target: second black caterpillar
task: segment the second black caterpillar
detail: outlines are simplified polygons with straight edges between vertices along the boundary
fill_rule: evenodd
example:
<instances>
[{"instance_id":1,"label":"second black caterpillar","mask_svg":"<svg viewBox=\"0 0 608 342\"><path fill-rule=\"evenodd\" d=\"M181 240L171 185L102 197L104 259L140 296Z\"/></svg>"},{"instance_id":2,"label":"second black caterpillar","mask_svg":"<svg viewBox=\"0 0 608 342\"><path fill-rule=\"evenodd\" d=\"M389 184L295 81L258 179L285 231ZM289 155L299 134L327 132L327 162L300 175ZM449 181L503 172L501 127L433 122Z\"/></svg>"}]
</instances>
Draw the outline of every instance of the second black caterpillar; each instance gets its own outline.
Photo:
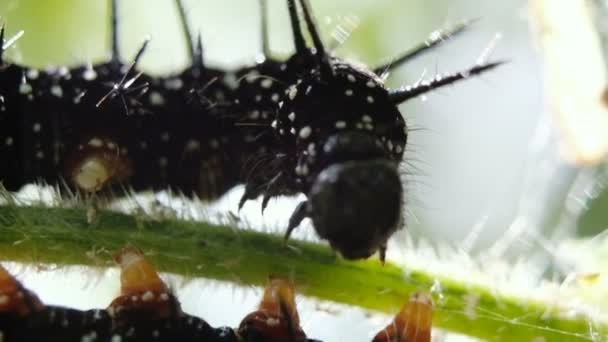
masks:
<instances>
[{"instance_id":1,"label":"second black caterpillar","mask_svg":"<svg viewBox=\"0 0 608 342\"><path fill-rule=\"evenodd\" d=\"M273 196L305 193L308 199L298 205L290 220L286 238L306 216L311 218L317 233L348 259L365 258L378 251L384 260L387 239L401 226L403 187L397 170L407 144L407 126L397 106L408 99L499 66L499 62L478 64L462 72L441 76L396 90L387 89L380 75L441 43L445 38L465 30L467 23L448 31L437 31L431 39L385 65L372 70L345 61L328 53L321 39L307 0L287 0L296 52L285 61L272 59L265 50L266 58L258 64L233 72L210 69L203 64L201 37L194 42L181 1L176 0L192 61L191 66L179 74L154 78L138 70L137 63L147 47L145 42L131 64L123 62L118 49L118 22L116 14L116 0L112 0L112 56L107 63L74 68L32 69L3 61L2 52L11 44L5 44L0 51L0 180L10 192L32 181L66 185L70 189L87 193L109 190L126 186L136 191L168 189L204 199L214 199L241 182L247 187L239 205L263 195L263 209ZM304 26L314 46L308 46L302 30Z\"/></svg>"}]
</instances>

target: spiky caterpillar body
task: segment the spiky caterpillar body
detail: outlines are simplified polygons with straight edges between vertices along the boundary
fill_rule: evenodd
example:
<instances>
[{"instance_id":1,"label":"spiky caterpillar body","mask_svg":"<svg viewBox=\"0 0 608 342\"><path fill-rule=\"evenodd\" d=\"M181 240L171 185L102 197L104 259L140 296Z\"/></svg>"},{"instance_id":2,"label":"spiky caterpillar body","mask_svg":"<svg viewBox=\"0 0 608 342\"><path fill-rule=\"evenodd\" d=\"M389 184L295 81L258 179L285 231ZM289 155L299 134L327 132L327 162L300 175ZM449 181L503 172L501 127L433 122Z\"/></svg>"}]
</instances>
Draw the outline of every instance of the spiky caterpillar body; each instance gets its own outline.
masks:
<instances>
[{"instance_id":1,"label":"spiky caterpillar body","mask_svg":"<svg viewBox=\"0 0 608 342\"><path fill-rule=\"evenodd\" d=\"M243 182L246 186L240 205L263 194L262 210L274 195L305 193L309 199L297 207L290 220L286 238L306 216L312 218L317 233L347 258L365 258L378 251L383 260L387 239L400 227L403 191L397 168L406 147L407 127L397 105L417 95L491 69L501 63L479 64L463 72L440 77L398 90L388 90L379 75L442 42L444 37L464 30L466 23L449 32L440 31L434 39L396 59L394 64L372 70L346 62L326 52L307 1L287 0L296 52L284 62L269 58L254 66L248 66L234 72L208 69L202 64L202 43L194 47L181 2L177 1L193 63L181 73L164 77L153 77L137 70L137 63L145 49L145 43L132 62L121 62L117 48L115 12L113 23L112 59L106 63L72 69L33 70L0 61L0 89L2 96L0 111L1 135L0 158L9 162L0 169L0 179L9 190L16 190L25 183L39 181L55 184L63 182L74 189L90 193L128 186L136 191L167 189L207 199L216 198L235 185ZM308 47L302 31L305 24L314 46ZM304 20L297 14L299 4Z\"/></svg>"},{"instance_id":2,"label":"spiky caterpillar body","mask_svg":"<svg viewBox=\"0 0 608 342\"><path fill-rule=\"evenodd\" d=\"M5 108L1 113L4 143L0 147L2 160L12 161L10 168L3 167L0 177L8 190L14 191L24 184L39 181L57 185L63 177L71 186L86 191L96 191L111 183L127 182L135 190L173 188L189 195L196 193L205 198L214 198L236 184L236 178L230 176L231 168L223 166L229 158L224 146L233 135L230 124L223 124L225 103L232 101L230 91L215 79L221 78L221 73L204 70L204 75L190 68L178 75L161 78L152 78L138 72L119 62L111 62L106 64L72 69L61 68L44 70L28 69L11 64L1 73Z\"/></svg>"},{"instance_id":3,"label":"spiky caterpillar body","mask_svg":"<svg viewBox=\"0 0 608 342\"><path fill-rule=\"evenodd\" d=\"M129 245L114 256L121 270L121 293L104 309L79 310L60 306L46 305L39 300L35 293L28 290L0 265L0 342L40 341L77 342L179 341L254 342L320 342L308 338L301 326L296 305L294 284L285 279L271 277L258 308L245 316L237 327L212 327L203 319L184 313L177 297L171 293L151 263L147 261L142 252ZM404 306L401 312L397 314L393 322L375 336L373 342L390 341L429 342L431 333L432 303L427 294L415 294Z\"/></svg>"}]
</instances>

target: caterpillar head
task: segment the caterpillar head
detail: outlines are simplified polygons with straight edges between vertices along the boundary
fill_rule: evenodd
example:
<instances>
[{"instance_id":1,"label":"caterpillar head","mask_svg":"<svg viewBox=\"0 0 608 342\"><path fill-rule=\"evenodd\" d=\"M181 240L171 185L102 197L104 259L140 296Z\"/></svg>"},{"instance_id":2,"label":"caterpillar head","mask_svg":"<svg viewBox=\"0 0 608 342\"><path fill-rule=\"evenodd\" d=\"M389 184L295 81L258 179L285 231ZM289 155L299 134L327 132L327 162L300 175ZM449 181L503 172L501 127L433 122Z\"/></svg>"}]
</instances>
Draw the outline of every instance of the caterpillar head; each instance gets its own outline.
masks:
<instances>
[{"instance_id":1,"label":"caterpillar head","mask_svg":"<svg viewBox=\"0 0 608 342\"><path fill-rule=\"evenodd\" d=\"M319 236L327 240L333 248L349 259L366 258L378 251L383 259L387 239L397 230L401 222L403 188L398 171L398 165L403 155L407 140L407 126L396 105L390 99L388 91L376 75L350 63L331 61L331 76L324 75L321 69L288 88L274 126L277 134L285 141L291 141L298 157L292 173L308 196L308 201L290 223L290 229L294 228L303 217L310 217Z\"/></svg>"},{"instance_id":2,"label":"caterpillar head","mask_svg":"<svg viewBox=\"0 0 608 342\"><path fill-rule=\"evenodd\" d=\"M464 23L450 31L441 32L422 45L393 60L389 64L371 69L341 60L327 53L316 26L308 0L288 0L296 49L295 59L309 57L312 50L313 64L309 73L303 74L288 87L272 127L277 135L296 157L291 175L283 178L292 178L308 196L308 201L301 203L291 217L285 237L306 217L312 218L317 233L347 258L364 258L379 250L382 260L387 240L400 224L403 188L396 166L402 159L407 140L407 126L398 108L399 104L424 93L494 68L503 62L485 63L481 61L472 68L456 73L442 75L394 90L388 90L379 74L385 75L394 67L402 64L441 43L444 37L463 31L470 23ZM314 48L308 51L301 31L301 23L295 14L296 1L300 6Z\"/></svg>"},{"instance_id":3,"label":"caterpillar head","mask_svg":"<svg viewBox=\"0 0 608 342\"><path fill-rule=\"evenodd\" d=\"M316 230L320 237L328 240L331 246L345 257L349 259L367 258L379 250L381 259L383 261L386 247L386 242L398 227L400 222L402 190L400 179L394 166L382 160L370 160L368 161L357 161L335 164L323 170L316 179L308 196L308 203L307 208Z\"/></svg>"}]
</instances>

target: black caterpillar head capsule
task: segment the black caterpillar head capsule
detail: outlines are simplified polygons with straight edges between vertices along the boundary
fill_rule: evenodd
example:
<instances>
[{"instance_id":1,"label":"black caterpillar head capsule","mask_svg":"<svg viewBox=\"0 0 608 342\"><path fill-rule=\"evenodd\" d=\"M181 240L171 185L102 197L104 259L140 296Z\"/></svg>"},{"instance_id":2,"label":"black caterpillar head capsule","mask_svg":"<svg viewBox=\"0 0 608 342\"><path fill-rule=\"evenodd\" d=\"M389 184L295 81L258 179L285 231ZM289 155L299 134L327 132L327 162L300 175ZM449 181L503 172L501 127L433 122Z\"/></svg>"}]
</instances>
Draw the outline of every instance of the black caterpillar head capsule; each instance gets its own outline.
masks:
<instances>
[{"instance_id":1,"label":"black caterpillar head capsule","mask_svg":"<svg viewBox=\"0 0 608 342\"><path fill-rule=\"evenodd\" d=\"M311 177L311 184L307 200L299 209L298 216L294 216L290 222L290 231L298 224L301 217L310 217L319 236L329 241L330 245L345 257L351 259L367 258L378 250L383 260L387 240L401 224L403 190L397 167L398 163L389 159L384 145L369 133L356 131L345 131L331 135L315 154L315 168L322 170Z\"/></svg>"},{"instance_id":2,"label":"black caterpillar head capsule","mask_svg":"<svg viewBox=\"0 0 608 342\"><path fill-rule=\"evenodd\" d=\"M383 259L387 240L399 226L403 191L399 176L394 165L383 160L358 161L335 164L323 170L316 179L308 195L307 210L320 237L328 240L331 246L348 259L367 258L380 249L381 260Z\"/></svg>"}]
</instances>

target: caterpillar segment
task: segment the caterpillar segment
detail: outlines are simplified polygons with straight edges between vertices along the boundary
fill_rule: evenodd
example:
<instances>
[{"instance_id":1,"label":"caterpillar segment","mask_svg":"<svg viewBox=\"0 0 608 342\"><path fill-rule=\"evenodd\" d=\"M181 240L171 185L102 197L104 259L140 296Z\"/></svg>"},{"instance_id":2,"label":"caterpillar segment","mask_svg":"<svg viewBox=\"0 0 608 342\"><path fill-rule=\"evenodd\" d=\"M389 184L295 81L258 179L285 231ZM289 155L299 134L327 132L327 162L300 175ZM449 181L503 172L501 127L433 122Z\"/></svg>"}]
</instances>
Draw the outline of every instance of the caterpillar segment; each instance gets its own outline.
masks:
<instances>
[{"instance_id":1,"label":"caterpillar segment","mask_svg":"<svg viewBox=\"0 0 608 342\"><path fill-rule=\"evenodd\" d=\"M129 244L116 253L114 258L120 270L120 294L104 309L81 310L42 303L34 293L26 288L4 268L0 265L0 342L44 341L63 342L141 342L145 341L224 342L322 342L309 338L301 326L296 304L295 285L287 279L275 276L270 277L258 307L247 315L234 327L213 327L203 319L183 312L179 300L162 279L154 265L148 261L142 251ZM413 295L391 322L374 336L373 342L430 342L433 304L429 294L419 293Z\"/></svg>"}]
</instances>

